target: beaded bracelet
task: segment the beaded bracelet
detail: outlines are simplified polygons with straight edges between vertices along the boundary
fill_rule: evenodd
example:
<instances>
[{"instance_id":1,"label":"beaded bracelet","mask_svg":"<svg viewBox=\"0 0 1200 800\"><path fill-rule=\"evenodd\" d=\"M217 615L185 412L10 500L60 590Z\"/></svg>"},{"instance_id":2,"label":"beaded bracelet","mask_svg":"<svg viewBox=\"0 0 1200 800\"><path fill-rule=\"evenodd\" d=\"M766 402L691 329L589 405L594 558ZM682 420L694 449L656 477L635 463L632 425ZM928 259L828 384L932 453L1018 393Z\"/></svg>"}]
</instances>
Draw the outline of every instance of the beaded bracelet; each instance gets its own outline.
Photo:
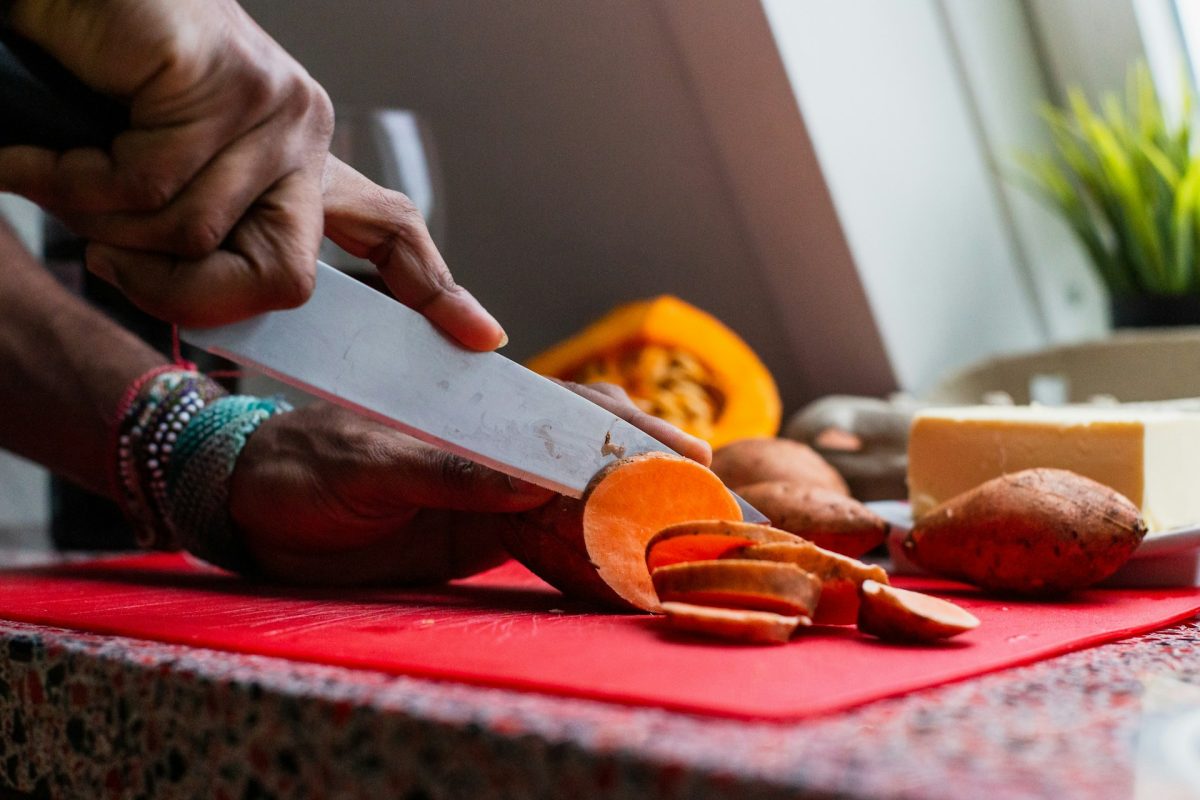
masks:
<instances>
[{"instance_id":1,"label":"beaded bracelet","mask_svg":"<svg viewBox=\"0 0 1200 800\"><path fill-rule=\"evenodd\" d=\"M250 571L251 561L240 542L227 508L229 482L238 457L250 434L268 417L291 409L283 400L228 395L218 384L197 372L167 365L150 371L131 384L119 406L112 463L116 493L142 547L169 550L184 549L212 563L238 572Z\"/></svg>"}]
</instances>

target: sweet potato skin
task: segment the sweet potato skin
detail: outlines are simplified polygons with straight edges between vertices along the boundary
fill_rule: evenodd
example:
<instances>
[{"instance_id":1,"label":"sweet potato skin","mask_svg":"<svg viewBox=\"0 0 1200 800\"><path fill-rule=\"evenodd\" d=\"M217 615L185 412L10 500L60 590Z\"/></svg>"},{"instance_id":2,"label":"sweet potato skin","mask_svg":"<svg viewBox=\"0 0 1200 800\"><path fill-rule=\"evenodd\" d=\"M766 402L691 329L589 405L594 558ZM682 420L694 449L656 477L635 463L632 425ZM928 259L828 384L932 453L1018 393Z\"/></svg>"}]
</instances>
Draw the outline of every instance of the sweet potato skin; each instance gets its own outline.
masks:
<instances>
[{"instance_id":1,"label":"sweet potato skin","mask_svg":"<svg viewBox=\"0 0 1200 800\"><path fill-rule=\"evenodd\" d=\"M814 450L806 445L789 439L769 438L749 438L736 441L718 449L714 454L711 468L727 485L737 490L744 486L769 481L783 481L803 487L820 487L848 496L850 492L845 481L837 471Z\"/></svg>"},{"instance_id":2,"label":"sweet potato skin","mask_svg":"<svg viewBox=\"0 0 1200 800\"><path fill-rule=\"evenodd\" d=\"M660 568L652 574L653 584L661 600L730 609L745 609L810 617L818 605L822 586L817 577L791 564L755 560L720 559L682 563Z\"/></svg>"},{"instance_id":3,"label":"sweet potato skin","mask_svg":"<svg viewBox=\"0 0 1200 800\"><path fill-rule=\"evenodd\" d=\"M1106 578L1126 562L1145 536L1146 525L1134 503L1098 482L1064 470L1043 468L1020 471L996 478L946 502L922 517L910 532L904 544L907 554L920 566L940 575L967 581L988 590L1033 595L1057 594L1089 586Z\"/></svg>"},{"instance_id":4,"label":"sweet potato skin","mask_svg":"<svg viewBox=\"0 0 1200 800\"><path fill-rule=\"evenodd\" d=\"M948 601L868 580L860 588L861 599L856 623L861 631L885 640L912 642L930 642L955 636L978 627L980 621L973 615Z\"/></svg>"},{"instance_id":5,"label":"sweet potato skin","mask_svg":"<svg viewBox=\"0 0 1200 800\"><path fill-rule=\"evenodd\" d=\"M808 541L798 540L793 543L768 543L741 547L731 550L722 557L771 561L793 564L818 578L822 584L820 601L811 617L815 624L848 625L855 623L859 612L860 597L859 588L868 579L884 585L890 582L886 573L880 566L865 564L847 556L826 550Z\"/></svg>"},{"instance_id":6,"label":"sweet potato skin","mask_svg":"<svg viewBox=\"0 0 1200 800\"><path fill-rule=\"evenodd\" d=\"M810 541L825 549L856 558L882 544L887 538L890 527L888 523L857 500L835 490L781 481L767 481L739 487L737 491L748 502L768 517L773 526Z\"/></svg>"},{"instance_id":7,"label":"sweet potato skin","mask_svg":"<svg viewBox=\"0 0 1200 800\"><path fill-rule=\"evenodd\" d=\"M590 599L612 607L628 608L628 604L605 582L591 565L582 534L583 500L559 496L540 508L519 514L507 515L499 530L499 538L509 554L532 572L568 596Z\"/></svg>"},{"instance_id":8,"label":"sweet potato skin","mask_svg":"<svg viewBox=\"0 0 1200 800\"><path fill-rule=\"evenodd\" d=\"M807 617L782 615L776 613L741 609L724 609L674 602L663 602L663 608L669 625L677 630L725 640L756 644L785 644L798 627L807 626L810 622Z\"/></svg>"}]
</instances>

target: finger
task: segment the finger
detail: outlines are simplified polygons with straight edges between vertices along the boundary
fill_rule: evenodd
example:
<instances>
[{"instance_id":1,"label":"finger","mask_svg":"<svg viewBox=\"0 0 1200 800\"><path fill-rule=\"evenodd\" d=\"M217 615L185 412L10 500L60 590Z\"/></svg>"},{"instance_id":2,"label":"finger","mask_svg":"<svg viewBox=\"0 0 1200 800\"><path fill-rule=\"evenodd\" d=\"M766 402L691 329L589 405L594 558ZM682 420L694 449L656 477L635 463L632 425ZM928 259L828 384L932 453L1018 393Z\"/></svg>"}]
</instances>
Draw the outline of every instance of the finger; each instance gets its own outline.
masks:
<instances>
[{"instance_id":1,"label":"finger","mask_svg":"<svg viewBox=\"0 0 1200 800\"><path fill-rule=\"evenodd\" d=\"M212 122L200 121L183 128L125 131L114 139L111 153L97 148L78 148L62 151L26 146L0 147L0 188L23 196L57 214L87 214L160 209L172 200L179 192L217 152L226 132Z\"/></svg>"},{"instance_id":2,"label":"finger","mask_svg":"<svg viewBox=\"0 0 1200 800\"><path fill-rule=\"evenodd\" d=\"M162 209L154 212L120 212L100 214L67 215L66 223L82 237L114 247L158 252L192 260L203 258L217 249L254 203L283 175L301 167L303 154L291 152L277 141L281 136L274 126L264 126L248 133L219 154L174 198Z\"/></svg>"},{"instance_id":3,"label":"finger","mask_svg":"<svg viewBox=\"0 0 1200 800\"><path fill-rule=\"evenodd\" d=\"M311 295L315 282L315 261L320 239L321 205L318 182L306 170L290 175L258 201L244 220L236 226L226 247L196 261L98 244L88 246L87 263L90 271L120 288L138 307L159 318L189 326L210 326L232 322L266 311L300 305Z\"/></svg>"},{"instance_id":4,"label":"finger","mask_svg":"<svg viewBox=\"0 0 1200 800\"><path fill-rule=\"evenodd\" d=\"M707 466L712 462L712 448L706 441L686 433L668 422L645 412L635 406L624 389L613 384L599 383L585 385L563 382L569 388L640 429L681 455Z\"/></svg>"},{"instance_id":5,"label":"finger","mask_svg":"<svg viewBox=\"0 0 1200 800\"><path fill-rule=\"evenodd\" d=\"M370 473L361 477L367 485L365 493L381 513L418 507L481 512L513 512L531 509L543 504L555 495L552 491L506 475L444 450L388 431L378 439Z\"/></svg>"},{"instance_id":6,"label":"finger","mask_svg":"<svg viewBox=\"0 0 1200 800\"><path fill-rule=\"evenodd\" d=\"M325 186L325 234L350 254L369 259L375 265L394 296L406 305L420 312L441 329L468 348L484 351L496 349L508 341L501 326L468 291L456 283L432 239L419 212L404 194L380 188L356 171L331 156L326 163Z\"/></svg>"}]
</instances>

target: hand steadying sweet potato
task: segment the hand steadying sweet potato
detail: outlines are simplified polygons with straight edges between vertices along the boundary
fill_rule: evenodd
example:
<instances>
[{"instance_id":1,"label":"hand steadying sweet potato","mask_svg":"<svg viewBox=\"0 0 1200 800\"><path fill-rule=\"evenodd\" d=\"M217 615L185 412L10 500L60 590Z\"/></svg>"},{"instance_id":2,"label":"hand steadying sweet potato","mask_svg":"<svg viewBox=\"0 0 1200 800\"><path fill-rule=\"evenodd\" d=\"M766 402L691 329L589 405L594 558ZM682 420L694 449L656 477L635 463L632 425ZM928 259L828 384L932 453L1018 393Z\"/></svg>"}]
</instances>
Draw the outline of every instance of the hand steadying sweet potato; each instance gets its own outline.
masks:
<instances>
[{"instance_id":1,"label":"hand steadying sweet potato","mask_svg":"<svg viewBox=\"0 0 1200 800\"><path fill-rule=\"evenodd\" d=\"M967 581L986 589L1029 594L1054 594L1089 586L1109 576L1128 560L1147 532L1138 508L1126 498L1098 482L1064 470L1039 468L1008 474L985 483L938 506L919 520L905 540L905 551L914 562L934 573Z\"/></svg>"},{"instance_id":2,"label":"hand steadying sweet potato","mask_svg":"<svg viewBox=\"0 0 1200 800\"><path fill-rule=\"evenodd\" d=\"M510 553L538 576L565 593L621 607L655 611L660 607L645 561L646 544L655 533L672 524L693 519L742 519L739 506L719 479L699 463L667 454L649 453L616 462L596 476L581 500L559 497L537 510L509 516L500 538Z\"/></svg>"},{"instance_id":3,"label":"hand steadying sweet potato","mask_svg":"<svg viewBox=\"0 0 1200 800\"><path fill-rule=\"evenodd\" d=\"M768 481L738 487L737 492L749 503L767 516L774 527L790 532L823 548L856 558L885 542L889 529L887 522L858 501L834 490L779 481Z\"/></svg>"},{"instance_id":4,"label":"hand steadying sweet potato","mask_svg":"<svg viewBox=\"0 0 1200 800\"><path fill-rule=\"evenodd\" d=\"M849 496L849 488L839 473L815 451L806 445L789 439L765 438L749 438L736 441L718 449L713 455L712 469L727 485L736 490L747 485L769 481L782 481L803 487L820 487Z\"/></svg>"}]
</instances>

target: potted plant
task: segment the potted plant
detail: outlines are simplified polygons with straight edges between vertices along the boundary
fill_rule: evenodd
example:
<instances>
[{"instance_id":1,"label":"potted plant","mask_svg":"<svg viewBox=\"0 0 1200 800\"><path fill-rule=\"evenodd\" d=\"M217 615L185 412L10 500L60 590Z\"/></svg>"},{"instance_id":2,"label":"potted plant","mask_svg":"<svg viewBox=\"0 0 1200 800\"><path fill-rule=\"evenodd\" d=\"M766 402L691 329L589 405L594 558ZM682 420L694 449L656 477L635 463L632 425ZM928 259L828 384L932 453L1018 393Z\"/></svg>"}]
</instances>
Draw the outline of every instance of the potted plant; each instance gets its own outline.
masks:
<instances>
[{"instance_id":1,"label":"potted plant","mask_svg":"<svg viewBox=\"0 0 1200 800\"><path fill-rule=\"evenodd\" d=\"M1065 108L1049 107L1043 112L1054 142L1054 153L1023 156L1024 166L1042 195L1048 199L1082 243L1112 299L1115 326L1200 324L1200 158L1193 153L1192 131L1194 102L1192 91L1185 92L1178 122L1167 120L1147 67L1140 63L1130 70L1124 99L1115 94L1106 95L1095 109L1078 88L1070 90Z\"/></svg>"}]
</instances>

